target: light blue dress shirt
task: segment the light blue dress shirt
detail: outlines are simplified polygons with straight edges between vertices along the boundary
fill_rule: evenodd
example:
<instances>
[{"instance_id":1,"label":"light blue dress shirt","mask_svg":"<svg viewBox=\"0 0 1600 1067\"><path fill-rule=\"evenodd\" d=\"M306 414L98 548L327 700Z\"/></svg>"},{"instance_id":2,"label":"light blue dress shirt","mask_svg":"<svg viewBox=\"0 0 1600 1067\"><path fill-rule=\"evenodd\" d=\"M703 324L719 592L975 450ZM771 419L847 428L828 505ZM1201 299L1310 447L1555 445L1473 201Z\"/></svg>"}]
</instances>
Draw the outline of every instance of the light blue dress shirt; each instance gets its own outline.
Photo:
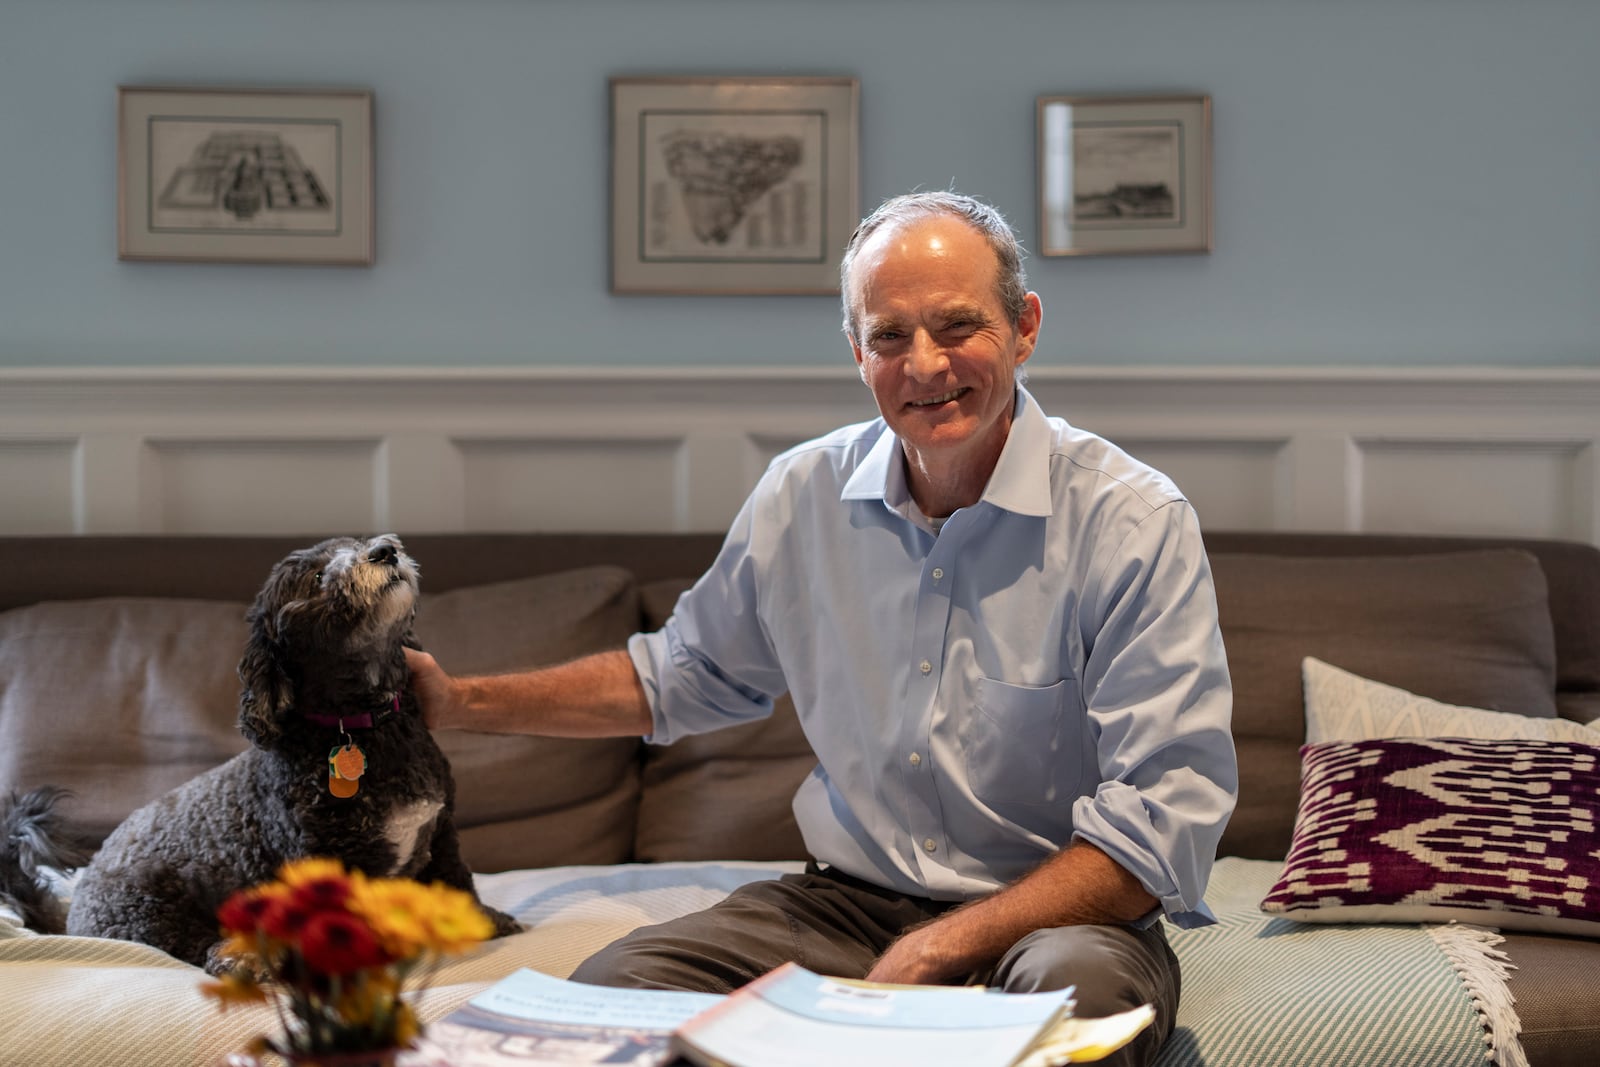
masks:
<instances>
[{"instance_id":1,"label":"light blue dress shirt","mask_svg":"<svg viewBox=\"0 0 1600 1067\"><path fill-rule=\"evenodd\" d=\"M1194 512L1170 480L1098 437L1050 416L1019 386L1012 430L981 501L950 516L936 534L910 500L899 441L881 419L841 429L775 458L733 523L715 564L682 598L663 630L633 636L628 648L651 705L655 743L763 717L787 688L819 763L795 795L794 811L811 854L849 874L908 893L949 901L984 895L1028 872L1076 835L1100 847L1138 879L1179 927L1212 922L1202 896L1238 787L1230 727L1232 695L1209 567Z\"/></svg>"}]
</instances>

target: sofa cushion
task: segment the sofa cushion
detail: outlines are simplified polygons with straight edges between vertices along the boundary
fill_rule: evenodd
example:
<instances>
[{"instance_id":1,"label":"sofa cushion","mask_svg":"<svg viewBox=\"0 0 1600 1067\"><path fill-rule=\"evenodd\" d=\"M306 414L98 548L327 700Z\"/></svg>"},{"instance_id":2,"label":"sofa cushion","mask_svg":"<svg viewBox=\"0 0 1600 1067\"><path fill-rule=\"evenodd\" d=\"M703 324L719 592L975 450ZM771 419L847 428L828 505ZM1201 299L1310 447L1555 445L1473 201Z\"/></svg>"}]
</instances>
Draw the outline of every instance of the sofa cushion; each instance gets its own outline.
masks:
<instances>
[{"instance_id":1,"label":"sofa cushion","mask_svg":"<svg viewBox=\"0 0 1600 1067\"><path fill-rule=\"evenodd\" d=\"M456 818L465 858L476 871L496 871L577 863L613 863L630 859L639 789L638 738L567 739L443 730L435 735L451 762L457 790ZM622 647L639 625L639 600L630 573L615 566L594 566L553 574L468 587L420 597L415 628L417 639L447 671L458 674L501 673L560 662L587 653Z\"/></svg>"},{"instance_id":2,"label":"sofa cushion","mask_svg":"<svg viewBox=\"0 0 1600 1067\"><path fill-rule=\"evenodd\" d=\"M1262 901L1262 910L1304 922L1473 923L1509 929L1600 937L1600 746L1564 741L1476 739L1451 737L1329 742L1305 745L1302 795L1292 845L1279 878Z\"/></svg>"},{"instance_id":3,"label":"sofa cushion","mask_svg":"<svg viewBox=\"0 0 1600 1067\"><path fill-rule=\"evenodd\" d=\"M667 746L646 746L642 776L641 799L634 850L638 859L648 861L724 859L771 860L804 859L808 856L791 808L792 795L817 761L800 727L791 699L785 696L776 701L772 715L760 721L681 739ZM681 592L691 583L685 580L664 580L641 585L640 596L647 628L661 627Z\"/></svg>"},{"instance_id":4,"label":"sofa cushion","mask_svg":"<svg viewBox=\"0 0 1600 1067\"><path fill-rule=\"evenodd\" d=\"M1372 740L1399 737L1463 737L1489 739L1521 738L1574 741L1587 744L1600 744L1600 729L1559 718L1546 718L1446 704L1363 678L1309 656L1302 665L1307 726L1305 742Z\"/></svg>"},{"instance_id":5,"label":"sofa cushion","mask_svg":"<svg viewBox=\"0 0 1600 1067\"><path fill-rule=\"evenodd\" d=\"M26 789L49 782L75 790L69 811L98 841L132 811L245 748L236 726L239 682L235 671L247 637L244 603L167 598L120 598L44 603L0 613L0 789ZM474 869L487 871L561 863L618 862L630 856L638 792L637 739L569 740L442 731L436 736L453 764L463 853ZM638 599L629 573L616 567L596 567L421 596L415 630L447 670L462 673L509 671L621 645L638 624Z\"/></svg>"},{"instance_id":6,"label":"sofa cushion","mask_svg":"<svg viewBox=\"0 0 1600 1067\"><path fill-rule=\"evenodd\" d=\"M109 598L41 603L0 613L0 790L25 790L48 783L71 789L76 796L64 807L98 843L131 811L241 751L246 746L236 727L239 685L236 669L247 635L243 603L181 599Z\"/></svg>"},{"instance_id":7,"label":"sofa cushion","mask_svg":"<svg viewBox=\"0 0 1600 1067\"><path fill-rule=\"evenodd\" d=\"M1487 550L1410 556L1356 557L1299 557L1222 553L1211 555L1220 617L1234 688L1233 728L1241 772L1239 802L1220 845L1220 854L1280 860L1289 846L1299 789L1299 748L1305 739L1300 663L1310 655L1366 677L1450 703L1543 717L1554 716L1554 644L1544 577L1536 558L1522 550Z\"/></svg>"}]
</instances>

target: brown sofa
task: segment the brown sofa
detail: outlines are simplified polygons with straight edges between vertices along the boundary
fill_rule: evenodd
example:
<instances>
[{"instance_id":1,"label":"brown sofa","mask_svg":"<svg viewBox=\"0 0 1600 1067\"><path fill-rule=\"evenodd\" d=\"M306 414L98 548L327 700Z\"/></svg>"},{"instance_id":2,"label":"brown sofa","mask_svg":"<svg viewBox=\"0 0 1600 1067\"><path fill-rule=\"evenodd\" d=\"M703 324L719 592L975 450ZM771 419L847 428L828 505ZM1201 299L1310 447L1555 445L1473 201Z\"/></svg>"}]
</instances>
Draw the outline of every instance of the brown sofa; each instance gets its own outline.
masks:
<instances>
[{"instance_id":1,"label":"brown sofa","mask_svg":"<svg viewBox=\"0 0 1600 1067\"><path fill-rule=\"evenodd\" d=\"M1282 860L1294 825L1304 724L1300 661L1312 655L1358 675L1452 704L1583 722L1600 719L1600 548L1568 542L1365 535L1213 532L1207 536L1235 688L1235 734L1242 772L1240 805L1223 842L1223 855ZM0 537L0 790L57 782L76 790L74 812L103 835L134 807L232 754L242 743L232 727L243 608L274 562L312 537ZM575 741L440 734L456 770L464 851L479 872L564 865L693 860L785 860L805 857L788 799L812 761L789 707L767 721L658 748L633 740ZM636 629L658 625L679 593L710 562L720 538L701 534L403 535L424 576L417 633L447 668L460 672L511 670L620 644ZM1600 1043L1600 944L1578 938L1513 932L1505 940L1524 1049L1535 1066L1590 1063Z\"/></svg>"}]
</instances>

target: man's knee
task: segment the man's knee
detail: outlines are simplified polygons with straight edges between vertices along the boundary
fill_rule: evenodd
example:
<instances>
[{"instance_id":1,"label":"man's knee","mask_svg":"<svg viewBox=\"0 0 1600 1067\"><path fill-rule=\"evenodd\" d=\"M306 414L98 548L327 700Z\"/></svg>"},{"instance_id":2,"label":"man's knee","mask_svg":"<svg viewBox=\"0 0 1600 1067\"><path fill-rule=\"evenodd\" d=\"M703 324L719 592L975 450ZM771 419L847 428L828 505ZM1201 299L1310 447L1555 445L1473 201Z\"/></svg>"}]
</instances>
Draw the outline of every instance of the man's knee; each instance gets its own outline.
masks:
<instances>
[{"instance_id":1,"label":"man's knee","mask_svg":"<svg viewBox=\"0 0 1600 1067\"><path fill-rule=\"evenodd\" d=\"M738 982L714 961L702 958L692 963L686 959L681 945L653 936L646 930L623 936L581 962L570 976L573 981L596 985L642 989L662 989L717 993L729 993Z\"/></svg>"},{"instance_id":2,"label":"man's knee","mask_svg":"<svg viewBox=\"0 0 1600 1067\"><path fill-rule=\"evenodd\" d=\"M1074 987L1075 1015L1086 1018L1098 1018L1128 1011L1148 1002L1155 1008L1157 1018L1121 1053L1106 1062L1136 1064L1150 1062L1173 1029L1180 990L1179 966L1158 926L1144 931L1118 926L1071 926L1037 931L1024 937L1003 957L995 972L994 982L1008 992L1034 992Z\"/></svg>"}]
</instances>

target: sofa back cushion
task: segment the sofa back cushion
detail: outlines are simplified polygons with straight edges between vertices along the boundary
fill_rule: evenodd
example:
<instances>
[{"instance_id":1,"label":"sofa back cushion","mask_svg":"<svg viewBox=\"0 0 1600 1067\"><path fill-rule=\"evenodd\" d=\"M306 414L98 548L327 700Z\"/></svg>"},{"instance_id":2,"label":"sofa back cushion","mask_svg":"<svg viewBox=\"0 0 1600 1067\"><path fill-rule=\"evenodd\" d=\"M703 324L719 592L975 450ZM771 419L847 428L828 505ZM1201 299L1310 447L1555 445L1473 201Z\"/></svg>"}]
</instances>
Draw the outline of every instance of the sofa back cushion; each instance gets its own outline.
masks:
<instances>
[{"instance_id":1,"label":"sofa back cushion","mask_svg":"<svg viewBox=\"0 0 1600 1067\"><path fill-rule=\"evenodd\" d=\"M684 738L666 746L645 746L639 815L634 850L641 861L729 859L770 860L807 859L808 855L792 811L792 795L817 761L801 730L792 701L786 696L776 701L772 715L760 721ZM651 629L660 628L689 580L663 580L644 584L640 591L645 623Z\"/></svg>"},{"instance_id":2,"label":"sofa back cushion","mask_svg":"<svg viewBox=\"0 0 1600 1067\"><path fill-rule=\"evenodd\" d=\"M109 598L93 600L48 602L0 613L0 790L27 790L46 783L68 788L75 794L65 809L98 843L131 811L234 755L246 746L236 727L239 685L236 669L247 635L244 603L156 598Z\"/></svg>"},{"instance_id":3,"label":"sofa back cushion","mask_svg":"<svg viewBox=\"0 0 1600 1067\"><path fill-rule=\"evenodd\" d=\"M456 784L456 821L465 857L474 870L486 872L580 863L614 863L630 859L639 794L638 737L571 739L442 730L434 735L450 760ZM639 623L639 599L631 574L619 567L603 565L422 595L414 628L419 642L452 674L503 673L561 662L584 654L623 647Z\"/></svg>"},{"instance_id":4,"label":"sofa back cushion","mask_svg":"<svg viewBox=\"0 0 1600 1067\"><path fill-rule=\"evenodd\" d=\"M1361 557L1291 557L1219 552L1211 553L1221 623L1234 687L1233 729L1241 775L1238 805L1220 845L1220 854L1281 861L1289 847L1298 801L1300 764L1298 751L1306 736L1301 677L1301 660L1310 655L1360 675L1447 703L1545 717L1554 716L1555 651L1544 575L1536 558L1521 550L1506 549L1407 556Z\"/></svg>"}]
</instances>

